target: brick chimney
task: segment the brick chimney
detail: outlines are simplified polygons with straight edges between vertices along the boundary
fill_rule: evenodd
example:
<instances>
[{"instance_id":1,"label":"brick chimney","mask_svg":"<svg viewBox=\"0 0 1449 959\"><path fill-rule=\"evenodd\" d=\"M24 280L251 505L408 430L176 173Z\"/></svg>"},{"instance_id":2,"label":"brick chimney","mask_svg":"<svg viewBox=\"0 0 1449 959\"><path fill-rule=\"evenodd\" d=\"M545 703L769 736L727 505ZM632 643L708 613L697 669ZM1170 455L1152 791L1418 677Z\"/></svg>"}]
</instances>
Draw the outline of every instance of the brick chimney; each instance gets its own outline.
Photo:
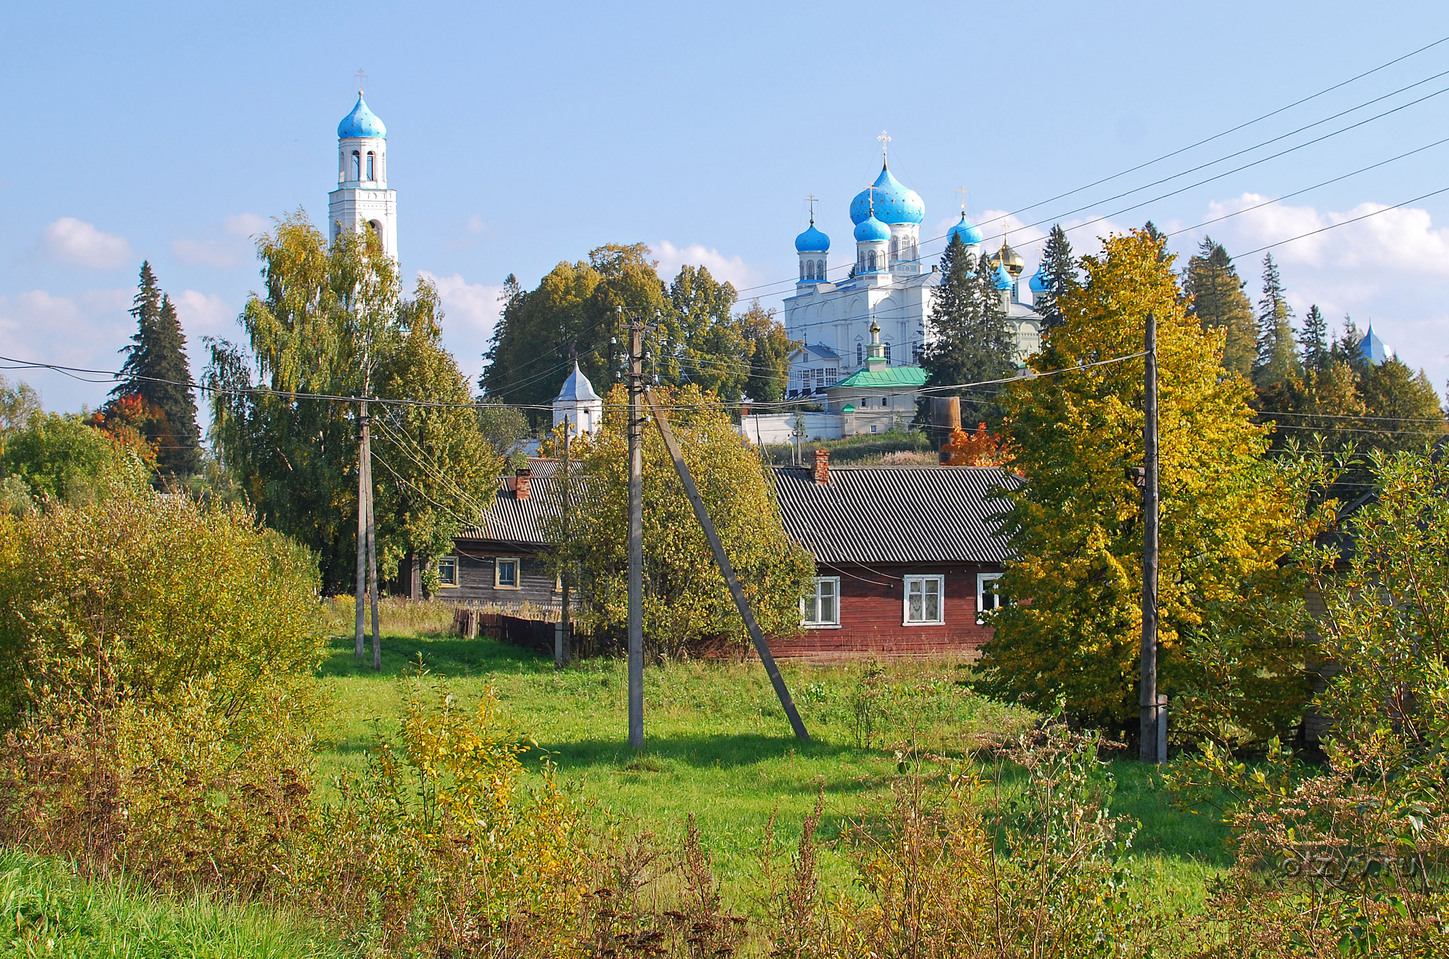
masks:
<instances>
[{"instance_id":1,"label":"brick chimney","mask_svg":"<svg viewBox=\"0 0 1449 959\"><path fill-rule=\"evenodd\" d=\"M829 451L825 449L816 449L814 453L814 464L813 477L815 482L822 485L829 484Z\"/></svg>"},{"instance_id":2,"label":"brick chimney","mask_svg":"<svg viewBox=\"0 0 1449 959\"><path fill-rule=\"evenodd\" d=\"M530 491L531 469L527 467L516 469L515 485L514 490L516 500L527 500L530 496Z\"/></svg>"}]
</instances>

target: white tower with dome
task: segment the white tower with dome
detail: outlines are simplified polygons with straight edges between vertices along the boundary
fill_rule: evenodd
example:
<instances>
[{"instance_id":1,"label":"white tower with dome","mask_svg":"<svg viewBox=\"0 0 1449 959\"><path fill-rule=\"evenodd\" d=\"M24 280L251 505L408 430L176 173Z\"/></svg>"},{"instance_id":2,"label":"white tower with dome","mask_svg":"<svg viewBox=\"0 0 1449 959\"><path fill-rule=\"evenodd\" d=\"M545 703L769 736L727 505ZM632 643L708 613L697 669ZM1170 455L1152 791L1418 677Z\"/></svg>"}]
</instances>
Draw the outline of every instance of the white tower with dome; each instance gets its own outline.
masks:
<instances>
[{"instance_id":1,"label":"white tower with dome","mask_svg":"<svg viewBox=\"0 0 1449 959\"><path fill-rule=\"evenodd\" d=\"M359 88L357 104L338 126L338 188L329 194L329 240L335 240L344 231L371 230L377 234L383 249L394 261L398 261L396 211L396 192L387 188L386 127L368 107Z\"/></svg>"}]
</instances>

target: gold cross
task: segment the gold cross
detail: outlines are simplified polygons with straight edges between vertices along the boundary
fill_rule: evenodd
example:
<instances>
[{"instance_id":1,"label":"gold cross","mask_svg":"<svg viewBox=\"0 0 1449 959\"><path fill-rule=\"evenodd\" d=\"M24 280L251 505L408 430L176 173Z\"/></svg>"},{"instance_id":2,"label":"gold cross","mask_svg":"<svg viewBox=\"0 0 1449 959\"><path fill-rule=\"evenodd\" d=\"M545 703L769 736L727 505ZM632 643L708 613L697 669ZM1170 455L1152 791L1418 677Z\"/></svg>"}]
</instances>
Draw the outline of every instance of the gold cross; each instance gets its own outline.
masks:
<instances>
[{"instance_id":1,"label":"gold cross","mask_svg":"<svg viewBox=\"0 0 1449 959\"><path fill-rule=\"evenodd\" d=\"M883 130L881 134L876 138L882 143L883 155L883 160L888 160L888 144L892 138Z\"/></svg>"},{"instance_id":2,"label":"gold cross","mask_svg":"<svg viewBox=\"0 0 1449 959\"><path fill-rule=\"evenodd\" d=\"M812 194L806 197L808 203L810 204L810 221L813 226L813 203L819 200Z\"/></svg>"},{"instance_id":3,"label":"gold cross","mask_svg":"<svg viewBox=\"0 0 1449 959\"><path fill-rule=\"evenodd\" d=\"M967 199L968 193L965 187L961 186L956 191L961 197L961 207L963 215L966 211Z\"/></svg>"},{"instance_id":4,"label":"gold cross","mask_svg":"<svg viewBox=\"0 0 1449 959\"><path fill-rule=\"evenodd\" d=\"M355 75L358 83L358 88L359 96L363 95L363 88L364 82L367 76L363 70L359 68Z\"/></svg>"}]
</instances>

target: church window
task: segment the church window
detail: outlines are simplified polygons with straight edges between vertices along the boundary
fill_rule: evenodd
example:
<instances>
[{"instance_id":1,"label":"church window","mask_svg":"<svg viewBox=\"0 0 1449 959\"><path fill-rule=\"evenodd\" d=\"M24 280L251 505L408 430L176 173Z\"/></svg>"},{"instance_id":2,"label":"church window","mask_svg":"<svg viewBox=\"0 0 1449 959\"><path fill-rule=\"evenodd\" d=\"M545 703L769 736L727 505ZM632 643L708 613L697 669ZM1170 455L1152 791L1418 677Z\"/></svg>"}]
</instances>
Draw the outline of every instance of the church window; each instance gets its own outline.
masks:
<instances>
[{"instance_id":1,"label":"church window","mask_svg":"<svg viewBox=\"0 0 1449 959\"><path fill-rule=\"evenodd\" d=\"M893 261L899 258L899 238L893 236L890 245L890 259Z\"/></svg>"},{"instance_id":2,"label":"church window","mask_svg":"<svg viewBox=\"0 0 1449 959\"><path fill-rule=\"evenodd\" d=\"M813 261L807 260L806 263L806 280L815 280L815 270Z\"/></svg>"},{"instance_id":3,"label":"church window","mask_svg":"<svg viewBox=\"0 0 1449 959\"><path fill-rule=\"evenodd\" d=\"M859 342L855 343L856 349L856 364L860 366L863 362L863 344Z\"/></svg>"},{"instance_id":4,"label":"church window","mask_svg":"<svg viewBox=\"0 0 1449 959\"><path fill-rule=\"evenodd\" d=\"M875 251L869 251L867 255L867 272L875 272L877 268L877 259Z\"/></svg>"},{"instance_id":5,"label":"church window","mask_svg":"<svg viewBox=\"0 0 1449 959\"><path fill-rule=\"evenodd\" d=\"M816 278L823 282L825 279L825 264L823 260L816 261Z\"/></svg>"},{"instance_id":6,"label":"church window","mask_svg":"<svg viewBox=\"0 0 1449 959\"><path fill-rule=\"evenodd\" d=\"M884 354L887 365L891 364L892 352L892 346L890 342L886 342L884 345Z\"/></svg>"},{"instance_id":7,"label":"church window","mask_svg":"<svg viewBox=\"0 0 1449 959\"><path fill-rule=\"evenodd\" d=\"M806 272L805 265L802 263L800 270L800 280L803 282L806 278Z\"/></svg>"},{"instance_id":8,"label":"church window","mask_svg":"<svg viewBox=\"0 0 1449 959\"><path fill-rule=\"evenodd\" d=\"M375 179L375 154L369 151L366 158L366 177L369 181Z\"/></svg>"},{"instance_id":9,"label":"church window","mask_svg":"<svg viewBox=\"0 0 1449 959\"><path fill-rule=\"evenodd\" d=\"M359 151L353 151L351 155L351 179L356 180L361 179L360 170L360 165L361 161Z\"/></svg>"}]
</instances>

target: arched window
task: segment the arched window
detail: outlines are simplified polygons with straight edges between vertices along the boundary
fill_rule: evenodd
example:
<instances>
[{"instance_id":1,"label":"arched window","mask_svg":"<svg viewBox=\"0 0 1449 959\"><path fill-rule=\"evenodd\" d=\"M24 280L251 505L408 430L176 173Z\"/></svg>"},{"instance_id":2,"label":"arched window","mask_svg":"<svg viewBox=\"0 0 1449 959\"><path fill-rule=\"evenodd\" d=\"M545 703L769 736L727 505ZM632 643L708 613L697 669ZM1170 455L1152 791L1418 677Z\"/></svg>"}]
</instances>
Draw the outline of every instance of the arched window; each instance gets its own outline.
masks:
<instances>
[{"instance_id":1,"label":"arched window","mask_svg":"<svg viewBox=\"0 0 1449 959\"><path fill-rule=\"evenodd\" d=\"M351 179L356 180L361 179L360 170L361 159L358 151L353 151L351 155Z\"/></svg>"},{"instance_id":2,"label":"arched window","mask_svg":"<svg viewBox=\"0 0 1449 959\"><path fill-rule=\"evenodd\" d=\"M334 241L340 237L342 226L340 221L335 221L332 236Z\"/></svg>"},{"instance_id":3,"label":"arched window","mask_svg":"<svg viewBox=\"0 0 1449 959\"><path fill-rule=\"evenodd\" d=\"M898 237L892 236L890 244L890 259L893 261L899 258L899 252L900 250Z\"/></svg>"},{"instance_id":4,"label":"arched window","mask_svg":"<svg viewBox=\"0 0 1449 959\"><path fill-rule=\"evenodd\" d=\"M876 252L872 250L867 253L867 272L875 272L877 268L877 261Z\"/></svg>"},{"instance_id":5,"label":"arched window","mask_svg":"<svg viewBox=\"0 0 1449 959\"><path fill-rule=\"evenodd\" d=\"M369 180L375 180L375 156L373 152L369 151L366 157L366 178Z\"/></svg>"},{"instance_id":6,"label":"arched window","mask_svg":"<svg viewBox=\"0 0 1449 959\"><path fill-rule=\"evenodd\" d=\"M821 260L816 262L816 277L818 280L823 282L826 278L825 269L825 261Z\"/></svg>"},{"instance_id":7,"label":"arched window","mask_svg":"<svg viewBox=\"0 0 1449 959\"><path fill-rule=\"evenodd\" d=\"M815 275L814 260L806 260L806 280L815 280Z\"/></svg>"},{"instance_id":8,"label":"arched window","mask_svg":"<svg viewBox=\"0 0 1449 959\"><path fill-rule=\"evenodd\" d=\"M863 364L864 360L863 353L863 345L860 341L855 344L856 348L856 364L859 365Z\"/></svg>"},{"instance_id":9,"label":"arched window","mask_svg":"<svg viewBox=\"0 0 1449 959\"><path fill-rule=\"evenodd\" d=\"M892 346L890 342L886 342L884 345L884 355L887 365L891 364L892 352Z\"/></svg>"},{"instance_id":10,"label":"arched window","mask_svg":"<svg viewBox=\"0 0 1449 959\"><path fill-rule=\"evenodd\" d=\"M800 269L800 280L801 282L805 281L806 277L806 271L805 266L802 262Z\"/></svg>"}]
</instances>

